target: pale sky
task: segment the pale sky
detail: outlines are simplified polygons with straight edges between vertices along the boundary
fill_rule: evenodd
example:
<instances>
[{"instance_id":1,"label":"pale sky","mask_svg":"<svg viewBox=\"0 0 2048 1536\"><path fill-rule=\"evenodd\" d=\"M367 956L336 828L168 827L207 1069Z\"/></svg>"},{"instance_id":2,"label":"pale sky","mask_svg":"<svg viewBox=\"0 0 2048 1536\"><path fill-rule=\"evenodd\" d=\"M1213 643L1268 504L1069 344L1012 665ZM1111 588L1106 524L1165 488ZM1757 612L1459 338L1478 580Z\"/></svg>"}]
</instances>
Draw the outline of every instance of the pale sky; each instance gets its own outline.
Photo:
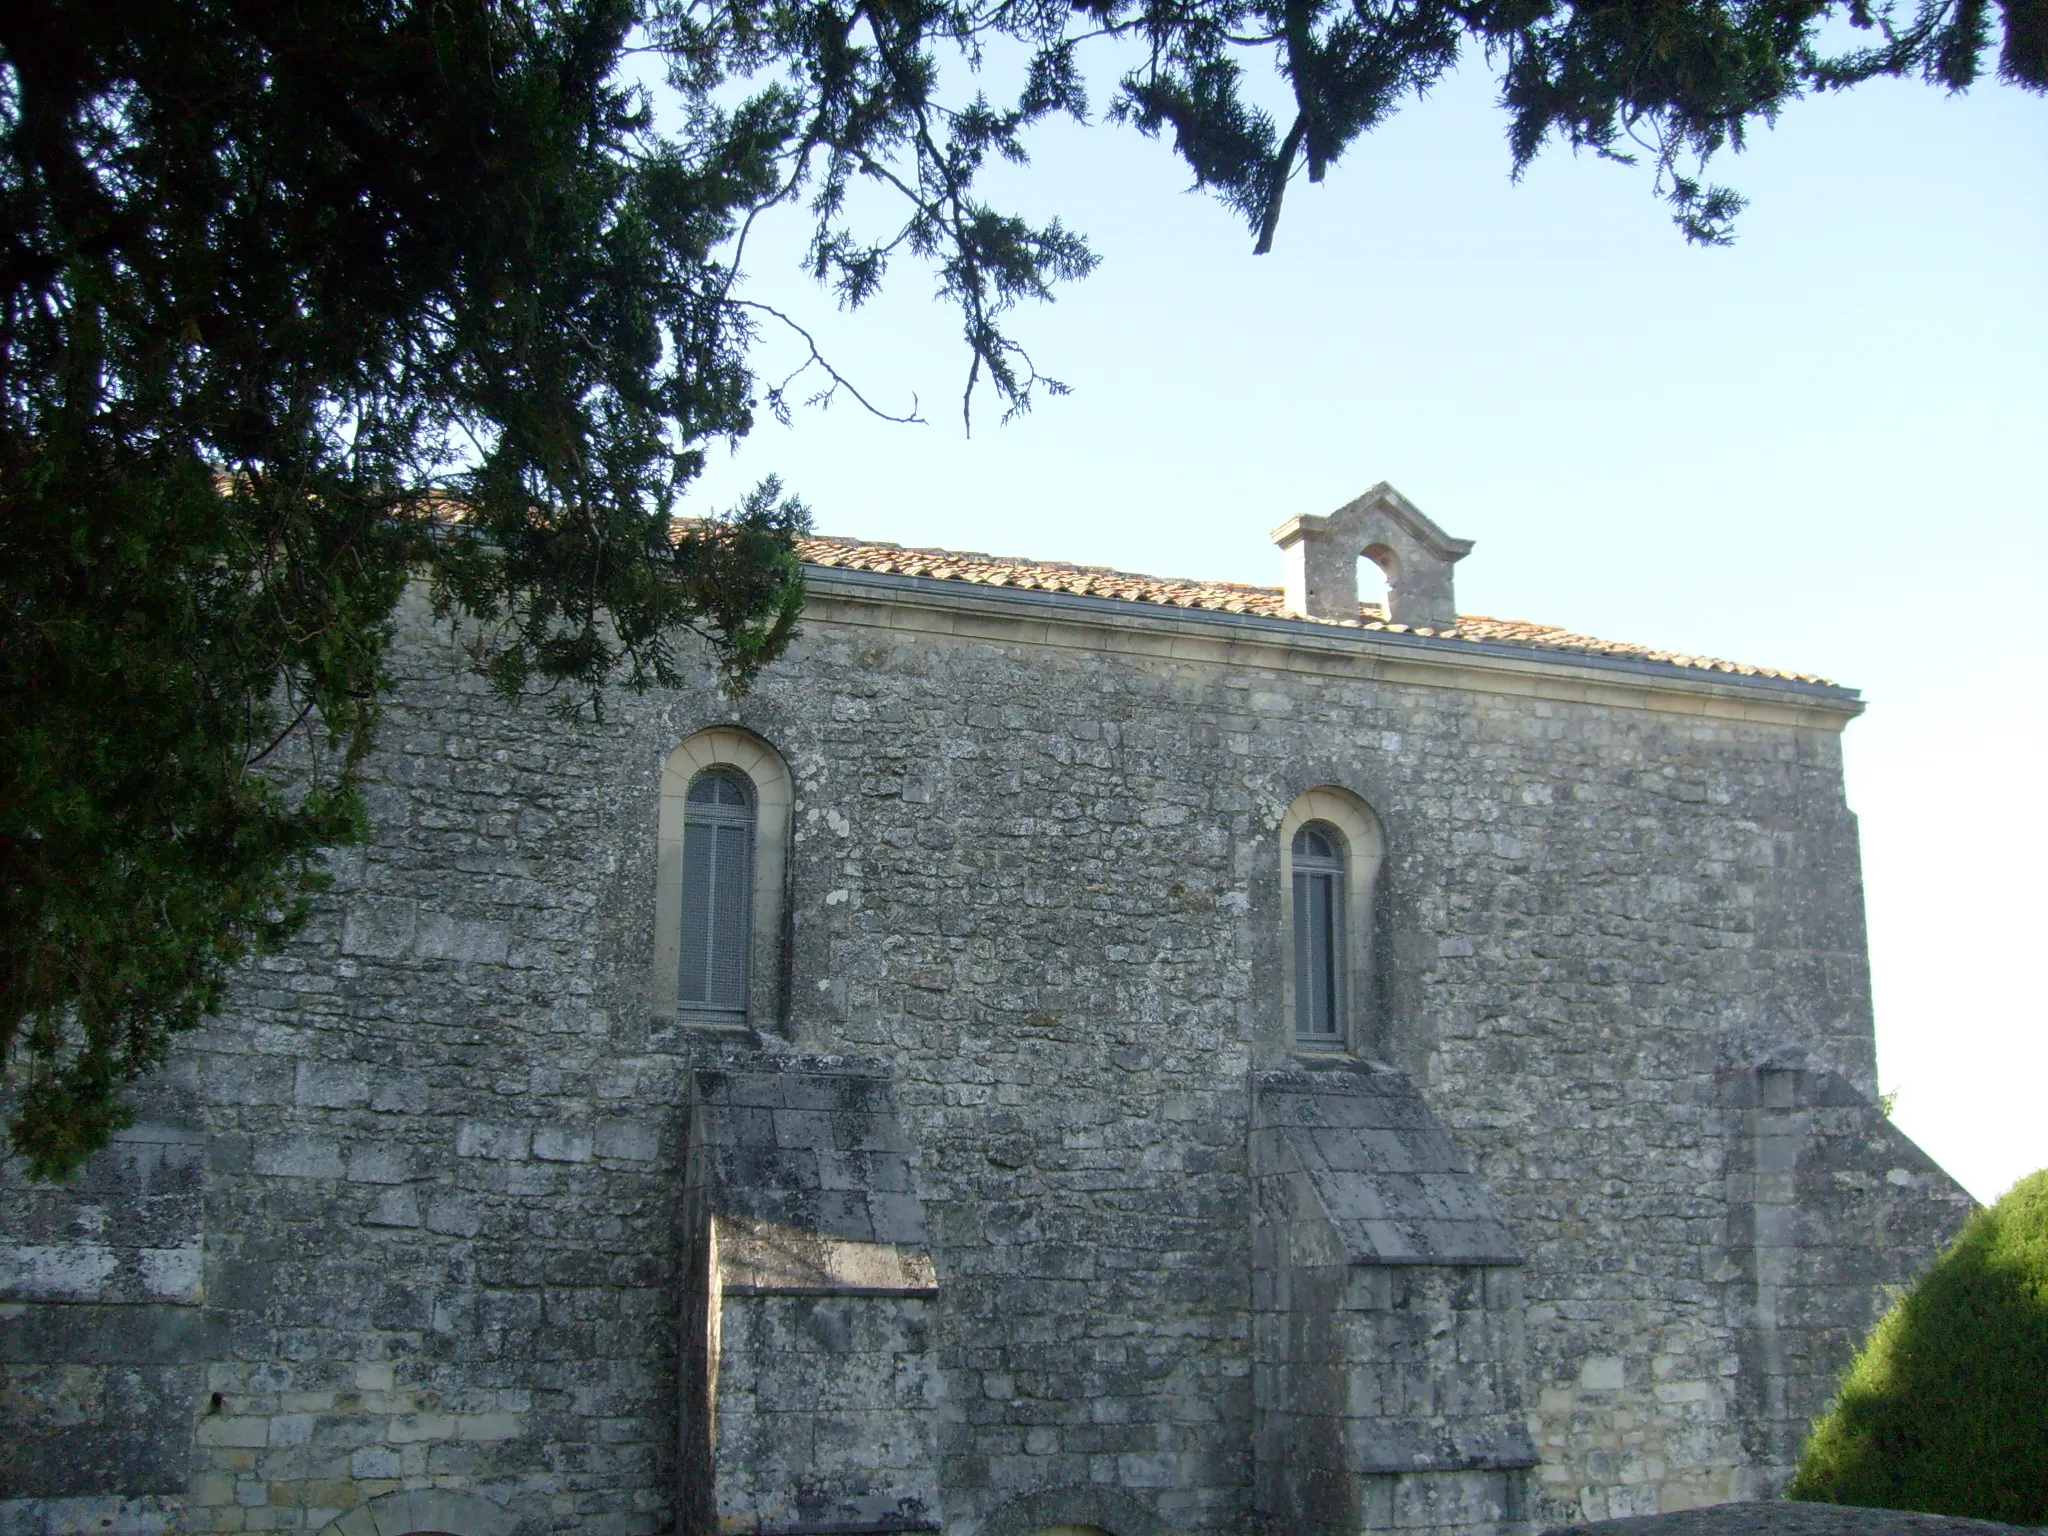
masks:
<instances>
[{"instance_id":1,"label":"pale sky","mask_svg":"<svg viewBox=\"0 0 2048 1536\"><path fill-rule=\"evenodd\" d=\"M1862 689L1870 707L1846 734L1850 801L1861 817L1882 1084L1899 1091L1896 1121L1982 1200L2048 1161L2048 1011L2034 965L2045 947L2047 837L2037 808L2047 699L2048 100L1990 84L1962 97L1893 82L1800 104L1719 171L1753 199L1730 250L1686 246L1640 171L1550 151L1514 186L1485 75L1471 68L1364 142L1321 187L1295 183L1274 254L1259 259L1230 213L1197 195L1167 148L1122 129L1059 127L1038 136L1033 165L993 180L994 197L1078 226L1104 258L1097 274L1017 322L1040 367L1075 389L1005 428L988 400L970 440L958 422L965 355L925 273L904 265L883 301L849 318L793 270L794 233L768 232L750 293L800 312L872 399L901 410L916 396L930 425L888 426L843 403L761 426L735 456L717 455L704 489L721 506L772 469L811 504L823 533L1277 585L1270 529L1292 513L1328 511L1384 478L1475 551L1458 568L1459 608L1822 675Z\"/></svg>"}]
</instances>

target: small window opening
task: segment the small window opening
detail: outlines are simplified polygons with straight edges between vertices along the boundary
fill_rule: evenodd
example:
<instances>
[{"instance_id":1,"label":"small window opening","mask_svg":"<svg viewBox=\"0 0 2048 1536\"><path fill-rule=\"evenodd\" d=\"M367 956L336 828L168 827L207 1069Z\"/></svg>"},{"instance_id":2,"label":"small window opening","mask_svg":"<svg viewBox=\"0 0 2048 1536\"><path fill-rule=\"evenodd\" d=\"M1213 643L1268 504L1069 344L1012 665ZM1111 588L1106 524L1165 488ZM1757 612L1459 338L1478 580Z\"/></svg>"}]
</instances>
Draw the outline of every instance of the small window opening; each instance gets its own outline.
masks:
<instances>
[{"instance_id":1,"label":"small window opening","mask_svg":"<svg viewBox=\"0 0 2048 1536\"><path fill-rule=\"evenodd\" d=\"M1368 556L1361 556L1358 562L1357 589L1361 605L1373 609L1377 609L1377 613L1366 613L1364 617L1385 620L1388 615L1388 578L1386 573L1374 559Z\"/></svg>"},{"instance_id":2,"label":"small window opening","mask_svg":"<svg viewBox=\"0 0 2048 1536\"><path fill-rule=\"evenodd\" d=\"M1384 621L1391 619L1391 586L1401 579L1401 563L1396 551L1385 543L1373 543L1364 549L1358 563L1358 587L1361 603L1375 606L1378 611L1376 617Z\"/></svg>"},{"instance_id":3,"label":"small window opening","mask_svg":"<svg viewBox=\"0 0 2048 1536\"><path fill-rule=\"evenodd\" d=\"M1297 831L1291 847L1293 886L1293 927L1296 1033L1303 1040L1332 1045L1341 1038L1344 915L1343 907L1344 864L1341 841L1332 827L1312 823Z\"/></svg>"},{"instance_id":4,"label":"small window opening","mask_svg":"<svg viewBox=\"0 0 2048 1536\"><path fill-rule=\"evenodd\" d=\"M696 778L686 798L681 915L681 952L678 1001L683 1010L743 1022L747 1009L753 870L755 806L751 788L738 774L714 769Z\"/></svg>"}]
</instances>

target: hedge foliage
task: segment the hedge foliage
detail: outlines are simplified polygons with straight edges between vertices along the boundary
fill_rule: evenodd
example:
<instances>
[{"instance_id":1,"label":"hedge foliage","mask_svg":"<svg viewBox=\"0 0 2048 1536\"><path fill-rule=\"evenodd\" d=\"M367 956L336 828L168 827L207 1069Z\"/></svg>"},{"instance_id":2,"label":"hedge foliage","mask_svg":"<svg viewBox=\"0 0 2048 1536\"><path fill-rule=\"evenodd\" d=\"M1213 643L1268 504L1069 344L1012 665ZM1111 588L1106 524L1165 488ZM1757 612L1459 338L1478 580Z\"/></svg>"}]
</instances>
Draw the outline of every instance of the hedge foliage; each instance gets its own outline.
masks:
<instances>
[{"instance_id":1,"label":"hedge foliage","mask_svg":"<svg viewBox=\"0 0 2048 1536\"><path fill-rule=\"evenodd\" d=\"M2048 1168L2021 1181L1992 1208L1979 1212L1918 1285L1879 1323L1807 1445L1787 1497L1838 1504L1911 1510L2029 1525L2048 1525Z\"/></svg>"}]
</instances>

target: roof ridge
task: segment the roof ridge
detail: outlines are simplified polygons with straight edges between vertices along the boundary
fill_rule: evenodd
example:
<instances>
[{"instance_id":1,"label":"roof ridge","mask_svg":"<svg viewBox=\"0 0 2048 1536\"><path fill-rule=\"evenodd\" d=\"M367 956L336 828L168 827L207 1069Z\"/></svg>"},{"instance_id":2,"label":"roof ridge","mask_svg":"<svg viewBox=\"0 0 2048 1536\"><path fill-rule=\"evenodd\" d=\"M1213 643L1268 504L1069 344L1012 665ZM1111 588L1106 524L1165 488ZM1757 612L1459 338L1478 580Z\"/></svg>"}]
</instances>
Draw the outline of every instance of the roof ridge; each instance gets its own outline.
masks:
<instances>
[{"instance_id":1,"label":"roof ridge","mask_svg":"<svg viewBox=\"0 0 2048 1536\"><path fill-rule=\"evenodd\" d=\"M977 561L993 565L1039 570L1054 570L1113 577L1180 587L1219 587L1250 592L1281 592L1280 586L1267 586L1202 578L1161 576L1114 567L1022 556L998 556L983 552L924 546L907 546L889 541L867 540L845 535L813 534L799 538L799 544L822 543L853 549L878 549L909 556L921 556L950 562Z\"/></svg>"}]
</instances>

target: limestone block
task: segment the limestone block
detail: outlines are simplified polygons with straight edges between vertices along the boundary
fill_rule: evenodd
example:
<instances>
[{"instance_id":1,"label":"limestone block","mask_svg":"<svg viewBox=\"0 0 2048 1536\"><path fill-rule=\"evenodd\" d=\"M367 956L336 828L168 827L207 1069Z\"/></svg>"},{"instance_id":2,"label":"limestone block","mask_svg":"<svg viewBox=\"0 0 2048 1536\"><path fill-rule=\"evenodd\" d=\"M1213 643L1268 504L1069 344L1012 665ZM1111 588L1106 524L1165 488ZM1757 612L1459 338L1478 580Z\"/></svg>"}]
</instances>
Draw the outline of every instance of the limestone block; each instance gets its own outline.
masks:
<instances>
[{"instance_id":1,"label":"limestone block","mask_svg":"<svg viewBox=\"0 0 2048 1536\"><path fill-rule=\"evenodd\" d=\"M319 1137L296 1137L280 1142L263 1144L255 1150L254 1170L257 1174L275 1178L337 1180L344 1177L343 1149L340 1141Z\"/></svg>"}]
</instances>

